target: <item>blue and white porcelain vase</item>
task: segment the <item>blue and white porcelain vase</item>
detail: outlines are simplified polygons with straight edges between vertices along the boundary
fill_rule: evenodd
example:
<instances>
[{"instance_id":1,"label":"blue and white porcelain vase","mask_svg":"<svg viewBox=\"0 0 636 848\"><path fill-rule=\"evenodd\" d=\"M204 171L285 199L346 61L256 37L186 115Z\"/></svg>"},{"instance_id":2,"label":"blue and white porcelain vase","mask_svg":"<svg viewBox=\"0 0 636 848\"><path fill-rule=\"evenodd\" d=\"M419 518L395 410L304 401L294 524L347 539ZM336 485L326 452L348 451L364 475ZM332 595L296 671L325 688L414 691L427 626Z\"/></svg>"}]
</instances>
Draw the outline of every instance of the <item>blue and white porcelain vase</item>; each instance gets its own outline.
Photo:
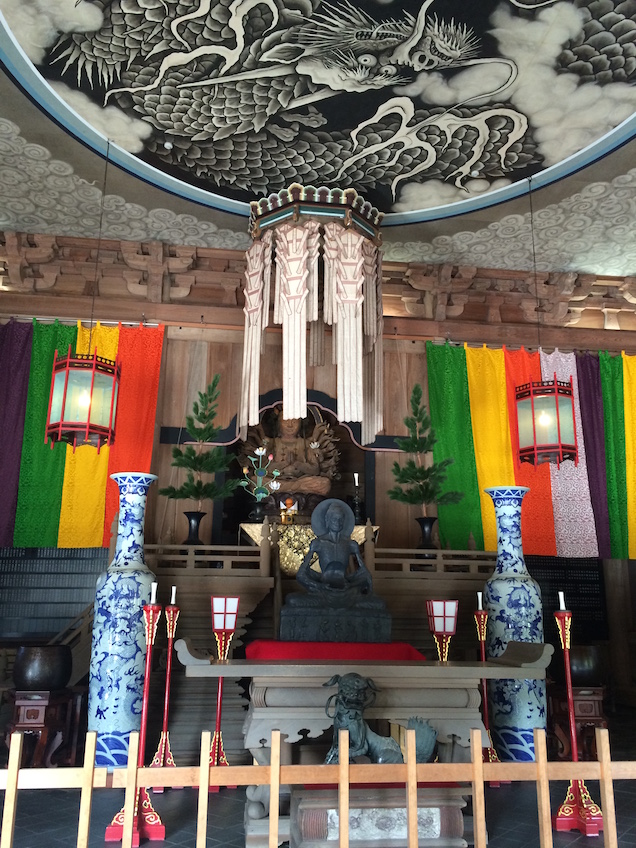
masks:
<instances>
[{"instance_id":1,"label":"blue and white porcelain vase","mask_svg":"<svg viewBox=\"0 0 636 848\"><path fill-rule=\"evenodd\" d=\"M540 587L528 572L523 556L521 537L521 505L528 488L511 486L484 489L494 501L498 540L497 561L494 573L485 584L484 599L488 616L486 642L487 657L497 657L503 653L509 641L543 642L543 613ZM494 747L502 761L534 761L533 729L546 727L546 693L544 680L501 679L488 681L490 708L490 724Z\"/></svg>"},{"instance_id":2,"label":"blue and white porcelain vase","mask_svg":"<svg viewBox=\"0 0 636 848\"><path fill-rule=\"evenodd\" d=\"M154 576L145 563L143 554L144 518L148 488L157 477L151 474L130 472L111 475L119 487L120 496L118 530L115 556L107 571L98 578L95 597L89 684L88 729L98 732L96 766L113 768L127 765L129 732L140 731L146 647L142 606L149 603Z\"/></svg>"}]
</instances>

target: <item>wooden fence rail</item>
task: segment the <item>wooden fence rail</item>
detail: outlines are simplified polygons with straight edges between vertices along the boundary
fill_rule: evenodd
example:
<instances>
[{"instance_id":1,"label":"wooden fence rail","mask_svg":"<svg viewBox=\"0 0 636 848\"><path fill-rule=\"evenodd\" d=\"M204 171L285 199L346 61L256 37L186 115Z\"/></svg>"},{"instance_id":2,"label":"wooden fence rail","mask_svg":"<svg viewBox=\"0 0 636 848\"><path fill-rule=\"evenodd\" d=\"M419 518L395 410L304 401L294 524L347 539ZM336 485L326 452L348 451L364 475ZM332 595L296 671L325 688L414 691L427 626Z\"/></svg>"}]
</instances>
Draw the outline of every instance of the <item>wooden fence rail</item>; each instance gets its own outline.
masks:
<instances>
[{"instance_id":1,"label":"wooden fence rail","mask_svg":"<svg viewBox=\"0 0 636 848\"><path fill-rule=\"evenodd\" d=\"M108 774L106 768L95 768L96 733L87 733L83 767L58 769L20 769L23 737L19 732L12 735L7 769L0 770L0 786L5 792L0 848L12 848L18 792L22 789L81 789L81 795L76 848L87 848L93 788L125 788L124 817L122 848L132 848L136 791L142 787L198 787L198 810L195 848L206 848L209 786L270 785L269 848L277 848L279 825L278 797L281 784L337 785L339 793L339 848L349 848L349 784L404 783L407 815L408 848L417 848L417 783L471 783L472 789L475 848L486 848L486 831L484 785L489 780L531 781L536 783L541 848L553 848L549 784L551 780L599 780L604 823L604 848L618 848L613 786L614 779L636 779L636 762L611 762L608 731L600 728L596 730L598 762L547 762L545 731L534 730L536 761L527 763L483 763L481 731L471 730L471 762L417 764L415 758L415 731L406 731L406 762L402 764L350 764L344 755L339 765L282 765L280 755L280 731L272 733L270 766L209 767L210 731L202 734L199 766L171 768L137 768L139 734L131 733L127 768ZM348 750L348 732L340 731L340 751Z\"/></svg>"}]
</instances>

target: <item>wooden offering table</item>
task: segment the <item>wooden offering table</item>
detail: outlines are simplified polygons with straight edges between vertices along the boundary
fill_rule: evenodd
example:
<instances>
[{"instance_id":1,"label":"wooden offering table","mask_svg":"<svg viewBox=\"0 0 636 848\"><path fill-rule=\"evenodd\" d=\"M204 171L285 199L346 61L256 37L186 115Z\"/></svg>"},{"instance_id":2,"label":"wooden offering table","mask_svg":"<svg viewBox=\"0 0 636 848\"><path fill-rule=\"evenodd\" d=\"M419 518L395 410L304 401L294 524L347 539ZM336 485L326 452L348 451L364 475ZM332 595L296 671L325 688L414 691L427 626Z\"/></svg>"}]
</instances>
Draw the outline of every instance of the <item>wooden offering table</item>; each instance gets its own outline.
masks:
<instances>
[{"instance_id":1,"label":"wooden offering table","mask_svg":"<svg viewBox=\"0 0 636 848\"><path fill-rule=\"evenodd\" d=\"M506 678L543 679L553 650L551 645L512 643L533 650L535 659L526 662L522 658L513 665L504 665L505 655L489 662L368 661L305 661L289 660L267 661L232 660L227 663L212 662L209 656L200 656L190 648L186 640L179 640L174 644L180 661L185 667L187 677L251 678L249 711L244 726L245 747L251 751L267 746L273 729L280 729L288 743L299 742L302 730L315 739L330 728L333 720L325 714L325 703L336 687L325 688L324 684L335 674L354 672L372 679L379 690L375 703L365 711L365 719L384 719L405 726L409 717L416 715L430 722L437 731L441 758L448 762L462 755L449 749L460 746L468 758L470 728L482 728L484 747L489 745L480 711L480 680Z\"/></svg>"},{"instance_id":2,"label":"wooden offering table","mask_svg":"<svg viewBox=\"0 0 636 848\"><path fill-rule=\"evenodd\" d=\"M325 706L328 698L337 688L323 685L335 675L354 672L373 680L379 691L373 705L364 710L365 720L386 719L403 727L414 714L428 721L437 730L439 759L443 762L467 761L470 757L469 738L471 728L481 728L483 748L490 745L480 712L480 682L482 678L543 679L554 648L549 644L511 643L502 657L485 662L447 662L367 660L233 660L226 663L213 662L209 655L202 656L193 651L186 640L178 640L175 645L179 661L185 666L187 677L251 678L249 710L243 728L244 744L261 766L269 764L271 731L278 728L288 743L280 754L283 762L292 760L291 746L306 735L315 739L331 728L333 719L326 715ZM258 821L267 815L269 804L266 787L248 787L246 813L246 845L254 848L267 847L267 829ZM287 787L281 787L281 797L290 791ZM281 819L281 825L289 827L289 820Z\"/></svg>"}]
</instances>

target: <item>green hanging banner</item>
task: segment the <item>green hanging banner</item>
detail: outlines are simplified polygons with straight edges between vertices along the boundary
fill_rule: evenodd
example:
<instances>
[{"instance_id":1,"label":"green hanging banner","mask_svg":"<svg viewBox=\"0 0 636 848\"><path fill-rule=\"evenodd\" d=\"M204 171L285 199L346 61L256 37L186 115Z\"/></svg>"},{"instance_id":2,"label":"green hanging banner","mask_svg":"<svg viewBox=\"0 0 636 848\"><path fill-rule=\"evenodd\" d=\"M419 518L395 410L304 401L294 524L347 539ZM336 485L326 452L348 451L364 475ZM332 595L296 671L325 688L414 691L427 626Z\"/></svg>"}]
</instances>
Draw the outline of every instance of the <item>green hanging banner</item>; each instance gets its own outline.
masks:
<instances>
[{"instance_id":1,"label":"green hanging banner","mask_svg":"<svg viewBox=\"0 0 636 848\"><path fill-rule=\"evenodd\" d=\"M66 457L66 443L58 443L53 448L44 442L52 371L56 348L60 354L66 354L69 344L74 348L77 334L77 327L60 325L57 321L53 324L45 325L34 322L33 339L19 484L13 543L15 547L57 547L57 542L62 490Z\"/></svg>"},{"instance_id":2,"label":"green hanging banner","mask_svg":"<svg viewBox=\"0 0 636 848\"><path fill-rule=\"evenodd\" d=\"M609 514L611 554L612 558L628 559L628 529L624 399L623 380L623 364L621 356L612 356L606 352L599 352L600 373L603 398L607 486L607 498Z\"/></svg>"},{"instance_id":3,"label":"green hanging banner","mask_svg":"<svg viewBox=\"0 0 636 848\"><path fill-rule=\"evenodd\" d=\"M433 452L435 462L451 456L455 462L448 467L446 489L464 492L464 497L459 504L438 507L440 540L443 546L456 550L468 550L471 533L476 549L483 550L484 543L480 501L475 461L465 352L463 348L450 345L438 345L426 342L430 414L433 428L438 440Z\"/></svg>"}]
</instances>

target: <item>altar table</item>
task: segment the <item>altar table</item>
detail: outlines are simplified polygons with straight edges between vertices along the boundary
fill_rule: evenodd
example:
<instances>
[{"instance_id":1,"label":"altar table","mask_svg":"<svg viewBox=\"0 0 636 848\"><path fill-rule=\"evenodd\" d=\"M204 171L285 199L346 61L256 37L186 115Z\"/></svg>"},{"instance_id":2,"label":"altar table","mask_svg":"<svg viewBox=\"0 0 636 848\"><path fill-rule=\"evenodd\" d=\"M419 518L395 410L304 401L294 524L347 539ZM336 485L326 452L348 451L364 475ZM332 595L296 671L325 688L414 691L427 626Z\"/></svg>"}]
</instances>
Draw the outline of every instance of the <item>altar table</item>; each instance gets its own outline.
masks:
<instances>
[{"instance_id":1,"label":"altar table","mask_svg":"<svg viewBox=\"0 0 636 848\"><path fill-rule=\"evenodd\" d=\"M469 736L471 728L481 728L483 748L490 745L480 714L480 679L485 678L544 678L553 650L551 645L511 643L501 657L484 663L354 659L322 660L232 660L225 663L216 662L209 654L202 655L195 653L185 639L174 642L178 658L185 667L187 677L251 678L249 710L243 728L244 744L259 765L269 765L271 752L270 743L272 730L279 729L286 740L281 749L281 760L289 762L291 757L290 744L300 741L306 731L309 737L317 738L332 727L332 720L324 713L327 699L337 688L323 686L335 674L354 672L372 679L379 690L374 704L363 711L366 719L386 719L403 727L414 714L428 721L438 732L438 755L440 761L467 761L470 757ZM245 820L246 848L266 848L269 844L266 818L269 808L269 787L247 787L246 816ZM290 819L282 814L279 821L281 838L289 838ZM290 788L281 786L279 796L289 798ZM515 655L513 660L507 658L508 651Z\"/></svg>"},{"instance_id":2,"label":"altar table","mask_svg":"<svg viewBox=\"0 0 636 848\"><path fill-rule=\"evenodd\" d=\"M411 716L416 715L429 722L437 730L441 759L446 761L457 757L456 745L462 746L468 758L470 728L481 728L484 748L490 746L480 712L480 682L482 678L543 679L553 650L552 646L515 643L510 644L533 650L537 657L532 661L505 665L505 656L485 662L374 661L366 660L286 660L266 661L232 660L226 663L213 662L209 655L202 656L193 651L185 640L176 640L175 649L188 677L251 678L249 710L243 727L245 747L251 751L268 746L272 729L279 729L291 744L302 739L301 731L308 731L309 737L316 738L332 727L332 719L325 714L325 703L337 688L323 686L335 674L357 673L372 679L379 690L374 704L365 710L365 719L384 719L405 726Z\"/></svg>"}]
</instances>

